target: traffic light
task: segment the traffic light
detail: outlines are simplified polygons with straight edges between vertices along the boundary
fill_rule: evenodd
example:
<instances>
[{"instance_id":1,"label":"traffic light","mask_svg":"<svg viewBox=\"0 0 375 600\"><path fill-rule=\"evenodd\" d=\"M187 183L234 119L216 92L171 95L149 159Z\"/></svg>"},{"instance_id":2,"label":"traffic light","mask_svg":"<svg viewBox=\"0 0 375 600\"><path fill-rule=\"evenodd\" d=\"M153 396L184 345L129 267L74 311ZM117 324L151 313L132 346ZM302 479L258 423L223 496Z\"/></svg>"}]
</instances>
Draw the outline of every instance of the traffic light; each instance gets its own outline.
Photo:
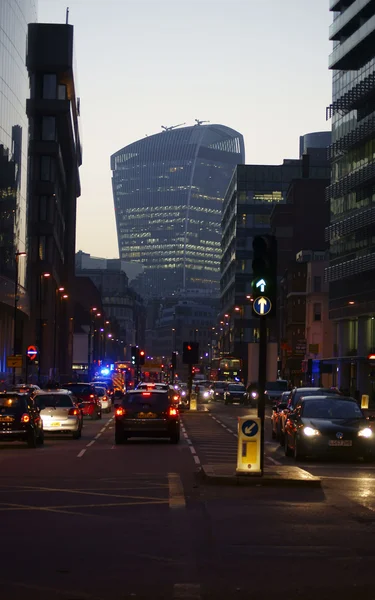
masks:
<instances>
[{"instance_id":1,"label":"traffic light","mask_svg":"<svg viewBox=\"0 0 375 600\"><path fill-rule=\"evenodd\" d=\"M192 365L199 363L199 342L183 342L183 363Z\"/></svg>"},{"instance_id":2,"label":"traffic light","mask_svg":"<svg viewBox=\"0 0 375 600\"><path fill-rule=\"evenodd\" d=\"M144 350L140 350L139 353L139 365L142 366L145 364L145 352Z\"/></svg>"},{"instance_id":3,"label":"traffic light","mask_svg":"<svg viewBox=\"0 0 375 600\"><path fill-rule=\"evenodd\" d=\"M253 312L258 316L274 316L276 312L277 290L277 241L275 236L271 235L254 236L253 243L253 255L252 266L253 278L252 282L253 298Z\"/></svg>"},{"instance_id":4,"label":"traffic light","mask_svg":"<svg viewBox=\"0 0 375 600\"><path fill-rule=\"evenodd\" d=\"M132 346L131 349L131 364L132 366L136 366L137 364L137 352L138 348L136 346Z\"/></svg>"},{"instance_id":5,"label":"traffic light","mask_svg":"<svg viewBox=\"0 0 375 600\"><path fill-rule=\"evenodd\" d=\"M174 370L176 369L177 365L177 352L172 352L171 368Z\"/></svg>"}]
</instances>

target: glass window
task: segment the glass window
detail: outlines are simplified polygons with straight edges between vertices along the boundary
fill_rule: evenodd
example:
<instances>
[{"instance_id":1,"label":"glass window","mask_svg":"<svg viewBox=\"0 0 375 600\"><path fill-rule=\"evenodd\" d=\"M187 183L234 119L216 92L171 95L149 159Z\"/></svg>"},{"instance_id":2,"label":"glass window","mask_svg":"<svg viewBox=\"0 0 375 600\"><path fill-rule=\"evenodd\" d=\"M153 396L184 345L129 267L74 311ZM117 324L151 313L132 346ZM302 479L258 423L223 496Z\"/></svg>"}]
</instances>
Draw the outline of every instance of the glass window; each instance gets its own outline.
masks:
<instances>
[{"instance_id":1,"label":"glass window","mask_svg":"<svg viewBox=\"0 0 375 600\"><path fill-rule=\"evenodd\" d=\"M57 78L56 74L46 74L44 75L43 76L43 99L56 99L56 94Z\"/></svg>"},{"instance_id":2,"label":"glass window","mask_svg":"<svg viewBox=\"0 0 375 600\"><path fill-rule=\"evenodd\" d=\"M321 292L321 288L322 280L321 276L314 276L314 287L313 291L316 292Z\"/></svg>"},{"instance_id":3,"label":"glass window","mask_svg":"<svg viewBox=\"0 0 375 600\"><path fill-rule=\"evenodd\" d=\"M45 236L40 236L39 241L39 252L38 252L40 261L41 260L45 260L46 248L46 240Z\"/></svg>"},{"instance_id":4,"label":"glass window","mask_svg":"<svg viewBox=\"0 0 375 600\"><path fill-rule=\"evenodd\" d=\"M313 309L314 313L313 318L314 321L321 321L321 303L314 303Z\"/></svg>"},{"instance_id":5,"label":"glass window","mask_svg":"<svg viewBox=\"0 0 375 600\"><path fill-rule=\"evenodd\" d=\"M35 399L38 407L42 406L46 407L55 408L60 407L65 408L69 408L73 406L73 402L72 397L67 394L63 395L64 394L38 394Z\"/></svg>"},{"instance_id":6,"label":"glass window","mask_svg":"<svg viewBox=\"0 0 375 600\"><path fill-rule=\"evenodd\" d=\"M50 181L51 171L51 157L47 156L41 156L40 171L40 177L42 181Z\"/></svg>"},{"instance_id":7,"label":"glass window","mask_svg":"<svg viewBox=\"0 0 375 600\"><path fill-rule=\"evenodd\" d=\"M47 141L55 141L56 137L56 121L55 117L51 116L47 116L49 117L43 117L42 120L42 140Z\"/></svg>"},{"instance_id":8,"label":"glass window","mask_svg":"<svg viewBox=\"0 0 375 600\"><path fill-rule=\"evenodd\" d=\"M65 100L66 98L66 86L62 84L59 84L58 87L58 99L61 100Z\"/></svg>"}]
</instances>

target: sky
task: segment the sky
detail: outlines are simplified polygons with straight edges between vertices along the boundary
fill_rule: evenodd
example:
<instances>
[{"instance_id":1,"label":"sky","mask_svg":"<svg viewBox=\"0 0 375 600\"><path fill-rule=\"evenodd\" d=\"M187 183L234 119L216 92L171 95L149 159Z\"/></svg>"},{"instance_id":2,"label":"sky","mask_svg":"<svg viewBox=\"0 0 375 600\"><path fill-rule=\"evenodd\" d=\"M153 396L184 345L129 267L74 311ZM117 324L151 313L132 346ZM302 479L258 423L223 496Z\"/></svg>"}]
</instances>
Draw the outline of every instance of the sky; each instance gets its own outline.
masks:
<instances>
[{"instance_id":1,"label":"sky","mask_svg":"<svg viewBox=\"0 0 375 600\"><path fill-rule=\"evenodd\" d=\"M81 128L83 148L83 164L81 168L82 194L78 201L77 248L94 256L110 258L119 256L112 197L110 155L146 135L162 132L161 127L185 123L193 126L195 118L233 127L244 135L247 164L280 164L284 158L298 158L299 135L310 132L328 130L331 124L325 120L325 108L331 103L331 75L327 65L331 46L328 40L328 29L332 19L327 0L39 0L38 22L65 22L66 9L69 5L69 23L74 25L75 39L77 94L81 99Z\"/></svg>"}]
</instances>

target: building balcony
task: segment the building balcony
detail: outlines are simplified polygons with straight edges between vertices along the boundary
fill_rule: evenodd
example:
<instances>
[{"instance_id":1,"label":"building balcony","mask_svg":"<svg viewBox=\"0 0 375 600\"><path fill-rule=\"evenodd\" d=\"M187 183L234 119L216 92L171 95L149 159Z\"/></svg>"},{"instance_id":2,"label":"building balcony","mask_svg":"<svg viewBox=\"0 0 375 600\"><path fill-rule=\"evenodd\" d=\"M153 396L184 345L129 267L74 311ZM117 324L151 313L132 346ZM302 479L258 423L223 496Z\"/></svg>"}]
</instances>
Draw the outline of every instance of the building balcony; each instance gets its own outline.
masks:
<instances>
[{"instance_id":1,"label":"building balcony","mask_svg":"<svg viewBox=\"0 0 375 600\"><path fill-rule=\"evenodd\" d=\"M371 73L351 89L342 96L333 102L326 110L326 120L330 119L335 113L340 112L345 114L364 105L375 96L375 74Z\"/></svg>"},{"instance_id":2,"label":"building balcony","mask_svg":"<svg viewBox=\"0 0 375 600\"><path fill-rule=\"evenodd\" d=\"M358 0L352 4L334 20L329 29L329 40L339 40L343 38L347 38L353 34L358 28L362 21L368 19L373 15L375 2L372 0Z\"/></svg>"},{"instance_id":3,"label":"building balcony","mask_svg":"<svg viewBox=\"0 0 375 600\"><path fill-rule=\"evenodd\" d=\"M368 209L368 208L356 214L337 222L326 228L325 233L325 240L330 241L338 237L342 237L348 235L357 230L375 223L375 207Z\"/></svg>"},{"instance_id":4,"label":"building balcony","mask_svg":"<svg viewBox=\"0 0 375 600\"><path fill-rule=\"evenodd\" d=\"M337 70L357 70L364 65L374 56L375 28L375 15L369 19L348 38L337 47L331 54L329 58L329 68Z\"/></svg>"},{"instance_id":5,"label":"building balcony","mask_svg":"<svg viewBox=\"0 0 375 600\"><path fill-rule=\"evenodd\" d=\"M328 160L332 161L336 159L341 158L343 153L360 145L375 136L375 117L372 117L364 123L359 125L353 130L329 146L327 150Z\"/></svg>"},{"instance_id":6,"label":"building balcony","mask_svg":"<svg viewBox=\"0 0 375 600\"><path fill-rule=\"evenodd\" d=\"M353 4L356 0L330 0L329 6L329 10L337 12L338 11L344 10Z\"/></svg>"},{"instance_id":7,"label":"building balcony","mask_svg":"<svg viewBox=\"0 0 375 600\"><path fill-rule=\"evenodd\" d=\"M327 201L333 198L340 197L355 191L360 188L367 187L375 183L375 162L373 162L360 169L344 177L337 182L329 186L326 190L326 197Z\"/></svg>"},{"instance_id":8,"label":"building balcony","mask_svg":"<svg viewBox=\"0 0 375 600\"><path fill-rule=\"evenodd\" d=\"M375 269L375 253L369 253L369 254L362 256L328 267L325 271L325 281L329 282L333 282L367 271L371 271Z\"/></svg>"}]
</instances>

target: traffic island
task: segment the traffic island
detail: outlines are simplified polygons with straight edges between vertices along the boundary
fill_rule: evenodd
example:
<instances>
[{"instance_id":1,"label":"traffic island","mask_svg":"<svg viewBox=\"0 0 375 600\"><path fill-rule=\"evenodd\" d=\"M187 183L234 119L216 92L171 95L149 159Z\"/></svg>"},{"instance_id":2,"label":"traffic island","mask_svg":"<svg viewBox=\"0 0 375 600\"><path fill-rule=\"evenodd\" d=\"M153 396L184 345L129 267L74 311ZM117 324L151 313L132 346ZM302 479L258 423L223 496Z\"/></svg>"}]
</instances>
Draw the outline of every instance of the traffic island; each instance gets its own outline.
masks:
<instances>
[{"instance_id":1,"label":"traffic island","mask_svg":"<svg viewBox=\"0 0 375 600\"><path fill-rule=\"evenodd\" d=\"M294 487L317 488L321 488L321 479L298 467L294 466L269 466L265 467L263 476L247 474L237 474L234 467L227 463L217 463L219 464L202 465L201 469L198 473L198 477L206 483L223 485L244 486L285 487Z\"/></svg>"}]
</instances>

